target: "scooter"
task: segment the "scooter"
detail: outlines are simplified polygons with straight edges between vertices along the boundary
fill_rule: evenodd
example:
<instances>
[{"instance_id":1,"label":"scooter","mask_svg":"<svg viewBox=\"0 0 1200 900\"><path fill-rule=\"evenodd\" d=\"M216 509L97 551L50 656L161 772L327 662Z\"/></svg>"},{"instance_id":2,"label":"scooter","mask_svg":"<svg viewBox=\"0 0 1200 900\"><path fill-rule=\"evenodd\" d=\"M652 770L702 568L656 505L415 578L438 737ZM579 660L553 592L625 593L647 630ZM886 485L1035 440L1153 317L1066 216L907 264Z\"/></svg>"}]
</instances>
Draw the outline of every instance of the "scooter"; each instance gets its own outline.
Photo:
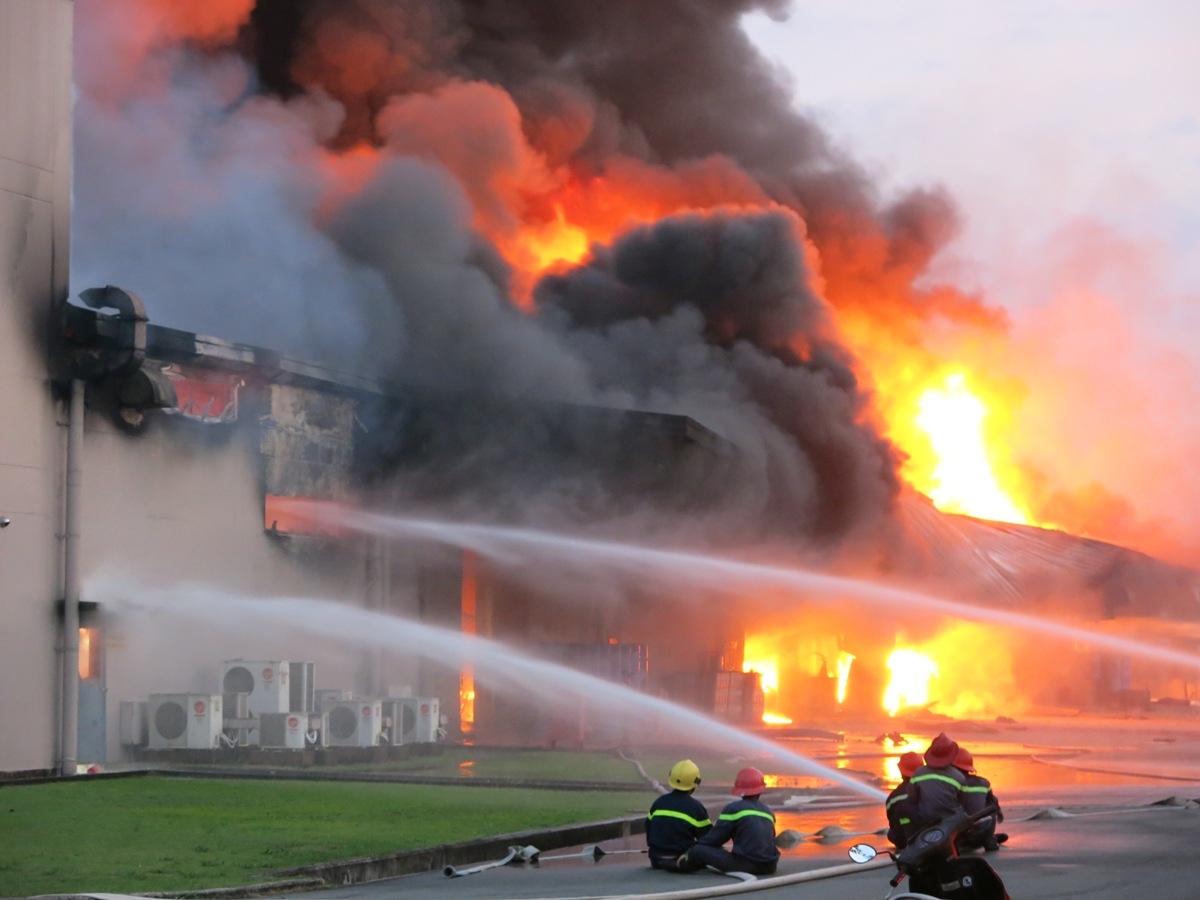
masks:
<instances>
[{"instance_id":1,"label":"scooter","mask_svg":"<svg viewBox=\"0 0 1200 900\"><path fill-rule=\"evenodd\" d=\"M889 882L891 889L884 900L976 900L1011 900L1000 877L985 859L979 856L959 856L955 840L977 823L994 814L994 809L990 808L976 814L958 813L916 834L902 851L886 851L896 864L897 873ZM848 849L852 862L865 863L877 857L879 851L869 844L859 843ZM910 880L907 892L896 893L896 889L906 877Z\"/></svg>"}]
</instances>

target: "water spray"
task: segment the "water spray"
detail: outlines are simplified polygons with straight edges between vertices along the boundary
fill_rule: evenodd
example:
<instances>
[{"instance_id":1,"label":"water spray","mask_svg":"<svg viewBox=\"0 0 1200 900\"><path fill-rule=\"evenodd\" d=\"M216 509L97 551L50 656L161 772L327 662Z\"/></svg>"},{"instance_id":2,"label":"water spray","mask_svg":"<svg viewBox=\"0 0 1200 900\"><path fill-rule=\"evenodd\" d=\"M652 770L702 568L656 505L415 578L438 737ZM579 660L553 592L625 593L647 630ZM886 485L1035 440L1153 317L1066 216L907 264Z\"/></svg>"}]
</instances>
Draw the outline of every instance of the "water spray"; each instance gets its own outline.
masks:
<instances>
[{"instance_id":1,"label":"water spray","mask_svg":"<svg viewBox=\"0 0 1200 900\"><path fill-rule=\"evenodd\" d=\"M357 531L396 538L419 538L473 550L494 559L513 561L516 551L580 558L646 577L647 569L668 574L673 582L690 581L710 591L716 582L725 587L773 585L819 598L851 596L870 603L917 606L956 618L999 624L1057 637L1158 662L1169 662L1200 672L1200 656L1127 639L1021 613L947 600L925 593L856 579L784 566L761 564L679 550L653 549L606 540L572 537L532 529L469 524L392 516L358 511L336 505L313 503L314 511Z\"/></svg>"},{"instance_id":2,"label":"water spray","mask_svg":"<svg viewBox=\"0 0 1200 900\"><path fill-rule=\"evenodd\" d=\"M850 789L874 802L883 802L887 793L849 775L768 740L669 701L552 662L531 657L521 651L492 640L384 613L326 600L298 597L255 598L229 594L203 586L181 586L167 590L138 590L126 584L111 587L98 582L90 587L88 595L102 600L117 614L157 614L207 620L220 627L235 618L245 626L255 619L266 631L284 626L325 638L335 637L352 642L384 643L441 664L460 667L467 662L495 683L536 697L546 704L574 709L580 696L617 718L629 716L631 709L675 728L678 732L706 742L718 739L743 751L765 753L792 764L807 774Z\"/></svg>"}]
</instances>

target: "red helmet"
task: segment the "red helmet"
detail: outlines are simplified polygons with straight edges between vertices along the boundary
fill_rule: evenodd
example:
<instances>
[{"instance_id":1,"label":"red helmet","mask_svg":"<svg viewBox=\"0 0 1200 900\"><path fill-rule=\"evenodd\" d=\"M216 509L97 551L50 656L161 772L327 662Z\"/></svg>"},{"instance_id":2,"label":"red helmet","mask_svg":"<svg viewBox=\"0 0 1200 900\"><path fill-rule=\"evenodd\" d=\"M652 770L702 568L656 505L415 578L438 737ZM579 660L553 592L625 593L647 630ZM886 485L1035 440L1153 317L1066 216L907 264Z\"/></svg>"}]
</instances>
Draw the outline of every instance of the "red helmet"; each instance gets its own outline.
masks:
<instances>
[{"instance_id":1,"label":"red helmet","mask_svg":"<svg viewBox=\"0 0 1200 900\"><path fill-rule=\"evenodd\" d=\"M923 763L921 754L913 751L909 751L900 756L897 763L899 772L903 778L910 778Z\"/></svg>"},{"instance_id":2,"label":"red helmet","mask_svg":"<svg viewBox=\"0 0 1200 900\"><path fill-rule=\"evenodd\" d=\"M975 771L972 754L964 748L960 747L954 761L954 766L966 773L972 773Z\"/></svg>"},{"instance_id":3,"label":"red helmet","mask_svg":"<svg viewBox=\"0 0 1200 900\"><path fill-rule=\"evenodd\" d=\"M953 765L960 747L942 731L930 744L924 755L925 763L932 767L939 768Z\"/></svg>"},{"instance_id":4,"label":"red helmet","mask_svg":"<svg viewBox=\"0 0 1200 900\"><path fill-rule=\"evenodd\" d=\"M740 770L736 775L731 794L744 797L749 796L756 796L762 793L766 788L765 777L762 771L754 767L747 767Z\"/></svg>"}]
</instances>

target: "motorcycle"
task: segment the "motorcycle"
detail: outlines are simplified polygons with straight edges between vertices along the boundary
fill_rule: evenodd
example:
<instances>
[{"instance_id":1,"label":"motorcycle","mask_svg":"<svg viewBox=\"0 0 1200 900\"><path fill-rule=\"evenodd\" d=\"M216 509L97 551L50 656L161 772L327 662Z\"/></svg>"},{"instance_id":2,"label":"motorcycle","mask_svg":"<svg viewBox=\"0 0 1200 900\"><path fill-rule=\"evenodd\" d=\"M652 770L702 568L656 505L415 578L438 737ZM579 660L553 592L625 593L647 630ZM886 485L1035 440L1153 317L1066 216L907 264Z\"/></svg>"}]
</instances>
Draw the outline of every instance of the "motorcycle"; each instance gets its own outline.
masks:
<instances>
[{"instance_id":1,"label":"motorcycle","mask_svg":"<svg viewBox=\"0 0 1200 900\"><path fill-rule=\"evenodd\" d=\"M891 889L884 900L1004 900L1010 900L1001 878L984 858L975 855L959 856L957 840L975 825L993 814L994 810L990 808L974 815L961 812L923 830L913 837L904 849L897 851L885 850L896 864L897 873L889 882ZM870 844L860 843L849 848L849 856L854 863L866 863L877 857L880 852ZM909 880L908 890L899 894L895 891L907 876Z\"/></svg>"}]
</instances>

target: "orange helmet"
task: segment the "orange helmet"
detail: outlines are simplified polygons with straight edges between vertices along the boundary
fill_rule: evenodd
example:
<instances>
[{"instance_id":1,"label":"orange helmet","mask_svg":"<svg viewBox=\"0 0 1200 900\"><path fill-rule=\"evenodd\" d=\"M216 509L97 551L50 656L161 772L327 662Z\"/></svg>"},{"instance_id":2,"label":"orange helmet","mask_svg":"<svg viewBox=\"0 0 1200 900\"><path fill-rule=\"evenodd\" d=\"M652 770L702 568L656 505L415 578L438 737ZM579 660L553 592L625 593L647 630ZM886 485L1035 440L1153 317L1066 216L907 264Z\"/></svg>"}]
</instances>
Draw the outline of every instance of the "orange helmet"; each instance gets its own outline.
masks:
<instances>
[{"instance_id":1,"label":"orange helmet","mask_svg":"<svg viewBox=\"0 0 1200 900\"><path fill-rule=\"evenodd\" d=\"M971 753L964 748L960 747L954 761L954 766L966 773L972 773L975 771L973 763L973 757Z\"/></svg>"},{"instance_id":2,"label":"orange helmet","mask_svg":"<svg viewBox=\"0 0 1200 900\"><path fill-rule=\"evenodd\" d=\"M923 763L922 755L914 751L909 751L900 756L897 764L899 772L903 778L910 778Z\"/></svg>"},{"instance_id":3,"label":"orange helmet","mask_svg":"<svg viewBox=\"0 0 1200 900\"><path fill-rule=\"evenodd\" d=\"M742 769L737 773L731 794L744 797L749 796L756 796L762 793L766 786L765 777L761 770L754 767L747 767Z\"/></svg>"}]
</instances>

